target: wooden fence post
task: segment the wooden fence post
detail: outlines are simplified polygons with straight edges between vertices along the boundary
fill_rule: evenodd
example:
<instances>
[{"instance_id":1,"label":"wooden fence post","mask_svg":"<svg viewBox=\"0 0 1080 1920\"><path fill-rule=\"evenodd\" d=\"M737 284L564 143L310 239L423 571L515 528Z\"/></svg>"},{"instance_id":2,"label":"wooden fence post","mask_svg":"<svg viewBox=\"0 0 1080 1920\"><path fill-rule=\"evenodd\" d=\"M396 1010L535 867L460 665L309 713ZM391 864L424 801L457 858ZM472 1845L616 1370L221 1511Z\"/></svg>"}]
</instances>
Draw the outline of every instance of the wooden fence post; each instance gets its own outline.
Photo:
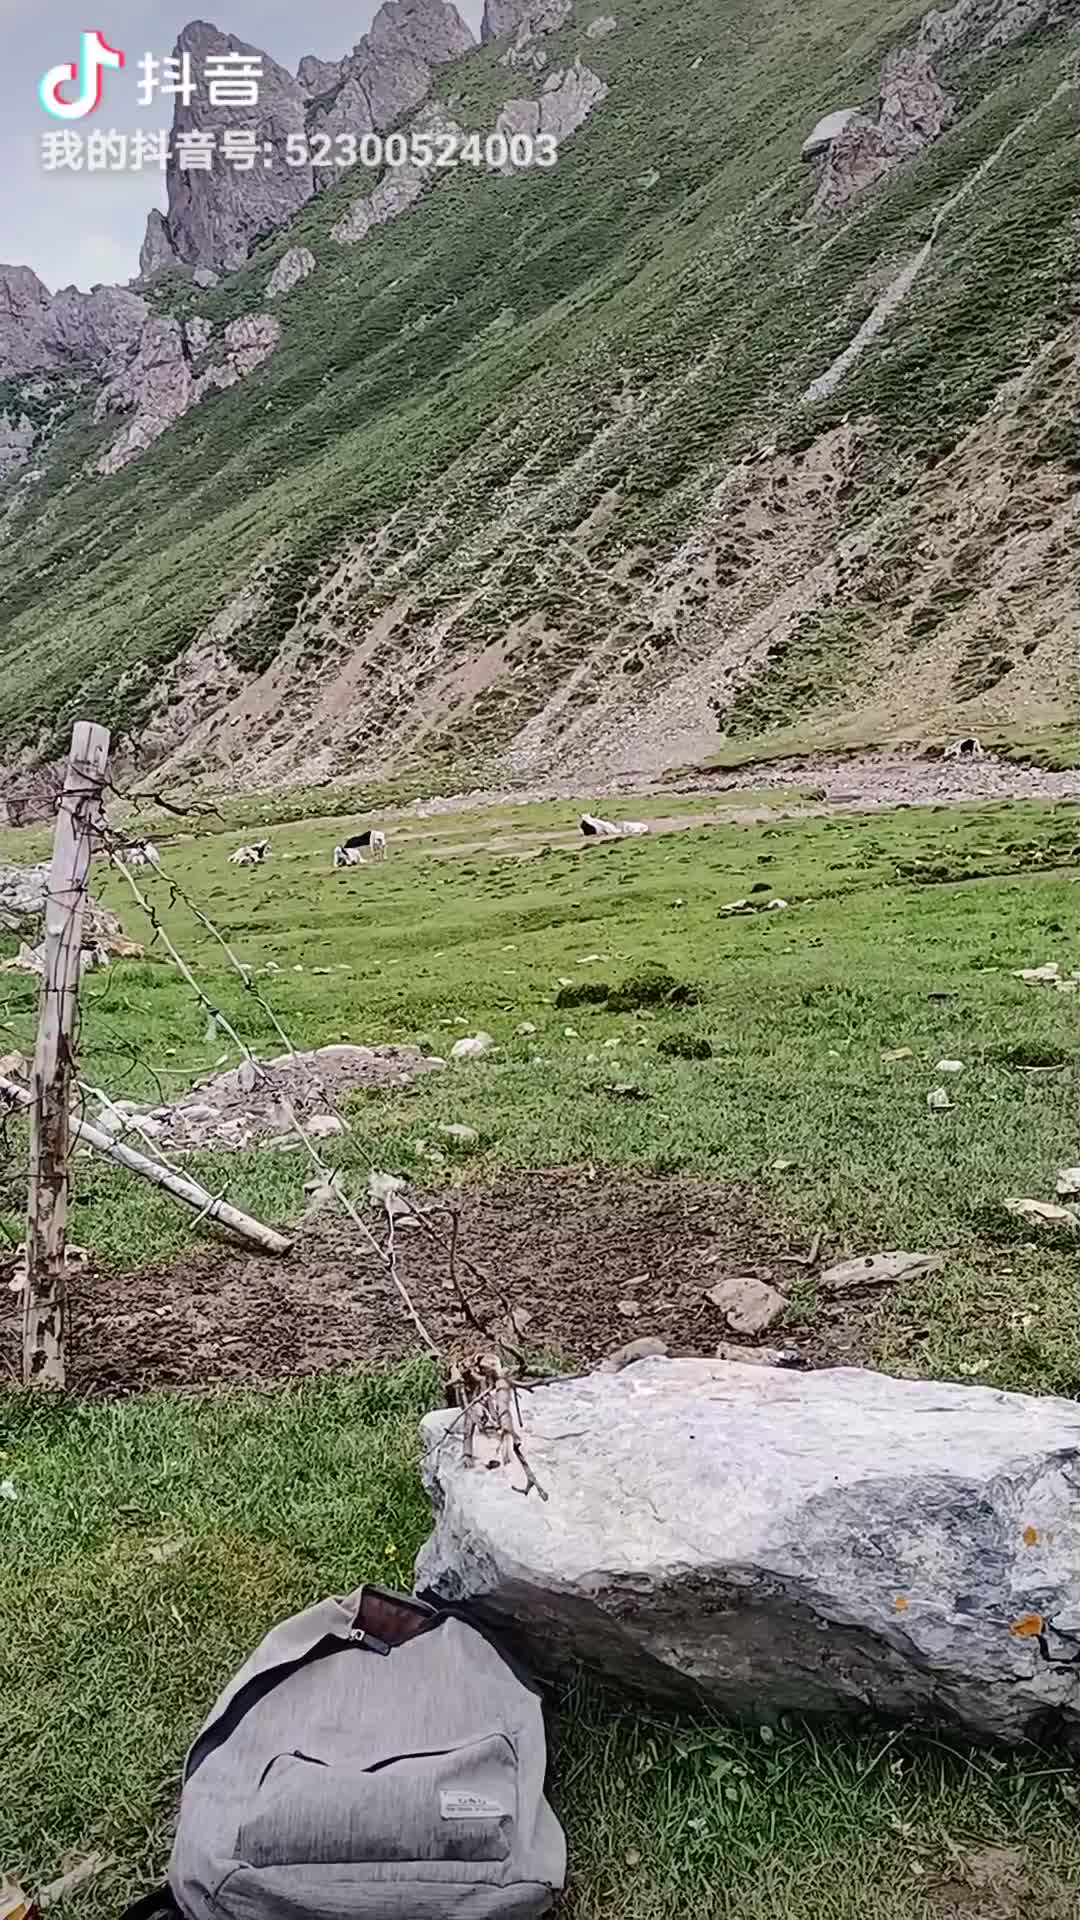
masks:
<instances>
[{"instance_id":1,"label":"wooden fence post","mask_svg":"<svg viewBox=\"0 0 1080 1920\"><path fill-rule=\"evenodd\" d=\"M31 1083L30 1171L23 1337L23 1383L57 1389L65 1386L66 1281L65 1252L68 1196L69 1110L73 1072L71 1045L74 1034L81 969L82 935L87 884L110 747L109 730L86 722L75 724L62 798L57 817L46 910L43 973L38 1031Z\"/></svg>"}]
</instances>

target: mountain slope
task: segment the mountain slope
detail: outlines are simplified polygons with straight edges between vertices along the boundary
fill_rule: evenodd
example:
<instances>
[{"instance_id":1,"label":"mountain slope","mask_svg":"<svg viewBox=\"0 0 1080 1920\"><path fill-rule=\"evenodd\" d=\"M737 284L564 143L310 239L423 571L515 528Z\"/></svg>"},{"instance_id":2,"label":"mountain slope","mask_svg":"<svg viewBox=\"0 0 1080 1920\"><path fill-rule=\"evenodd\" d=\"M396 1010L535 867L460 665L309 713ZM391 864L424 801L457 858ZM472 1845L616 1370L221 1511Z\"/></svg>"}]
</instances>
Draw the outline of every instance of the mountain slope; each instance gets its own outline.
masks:
<instances>
[{"instance_id":1,"label":"mountain slope","mask_svg":"<svg viewBox=\"0 0 1080 1920\"><path fill-rule=\"evenodd\" d=\"M317 268L274 307L282 344L258 371L190 411L134 463L105 479L83 471L105 440L78 394L30 484L14 483L0 552L1 716L8 751L54 752L75 711L110 721L151 760L216 779L269 780L487 754L530 770L558 761L666 764L731 733L807 721L830 740L1039 719L1078 700L1076 519L1080 464L1076 4L967 0L921 26L921 10L867 0L612 2L612 16L581 0L566 25L542 37L546 71L507 63L505 39L440 70L435 96L462 126L491 129L500 106L583 60L609 91L546 169L504 177L465 166L433 187L401 218L344 247L330 235L374 179L357 171L322 193L216 288L166 273L146 293L162 312L223 325L263 310L268 275L289 249L310 248ZM948 111L926 131L920 99L878 82L882 61L928 46ZM802 160L802 141L826 112L864 109L823 163ZM831 213L812 212L825 167Z\"/></svg>"}]
</instances>

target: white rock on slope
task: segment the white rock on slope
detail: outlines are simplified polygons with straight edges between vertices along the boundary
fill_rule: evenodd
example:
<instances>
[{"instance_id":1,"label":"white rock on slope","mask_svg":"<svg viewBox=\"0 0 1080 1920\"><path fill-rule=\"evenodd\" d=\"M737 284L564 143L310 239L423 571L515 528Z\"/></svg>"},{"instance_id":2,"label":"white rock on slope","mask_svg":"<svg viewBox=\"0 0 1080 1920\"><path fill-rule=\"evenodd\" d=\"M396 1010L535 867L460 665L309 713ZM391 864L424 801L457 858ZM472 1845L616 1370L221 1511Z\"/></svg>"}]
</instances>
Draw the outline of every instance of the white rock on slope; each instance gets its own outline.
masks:
<instances>
[{"instance_id":1,"label":"white rock on slope","mask_svg":"<svg viewBox=\"0 0 1080 1920\"><path fill-rule=\"evenodd\" d=\"M305 280L316 268L316 257L309 248L291 248L284 254L271 275L266 288L266 298L273 299L287 293Z\"/></svg>"},{"instance_id":2,"label":"white rock on slope","mask_svg":"<svg viewBox=\"0 0 1080 1920\"><path fill-rule=\"evenodd\" d=\"M753 1717L866 1711L937 1723L1008 1741L1080 1731L1080 1406L1071 1401L1006 1394L981 1387L904 1381L858 1370L800 1373L706 1361L645 1360L623 1372L548 1385L529 1396L524 1450L549 1500L521 1497L521 1472L469 1470L462 1463L460 1422L449 1412L425 1421L425 1475L436 1513L436 1531L419 1558L416 1585L454 1602L467 1601L518 1638L542 1671L559 1671L579 1661L634 1690Z\"/></svg>"},{"instance_id":3,"label":"white rock on slope","mask_svg":"<svg viewBox=\"0 0 1080 1920\"><path fill-rule=\"evenodd\" d=\"M535 138L544 133L561 140L577 130L607 95L607 85L600 77L578 59L572 68L555 70L548 77L540 94L534 98L511 99L505 103L497 118L495 132L510 136L518 132ZM509 173L516 171L513 161L509 159L502 171Z\"/></svg>"},{"instance_id":4,"label":"white rock on slope","mask_svg":"<svg viewBox=\"0 0 1080 1920\"><path fill-rule=\"evenodd\" d=\"M388 168L372 192L354 202L348 212L332 231L332 238L342 244L357 244L375 227L395 220L413 206L437 179L448 177L443 173L408 162L400 166ZM434 137L447 136L463 139L463 130L438 103L432 103L418 114L410 125L409 132L429 134Z\"/></svg>"}]
</instances>

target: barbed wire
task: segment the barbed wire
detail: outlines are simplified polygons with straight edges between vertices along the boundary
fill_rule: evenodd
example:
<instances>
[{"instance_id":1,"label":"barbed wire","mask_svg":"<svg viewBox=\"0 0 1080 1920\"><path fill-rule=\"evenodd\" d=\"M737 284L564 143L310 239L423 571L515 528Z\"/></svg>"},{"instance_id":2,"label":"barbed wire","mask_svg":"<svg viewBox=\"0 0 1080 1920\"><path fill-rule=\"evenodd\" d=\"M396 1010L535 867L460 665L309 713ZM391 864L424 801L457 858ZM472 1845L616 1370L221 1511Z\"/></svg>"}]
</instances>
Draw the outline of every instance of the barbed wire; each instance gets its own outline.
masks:
<instances>
[{"instance_id":1,"label":"barbed wire","mask_svg":"<svg viewBox=\"0 0 1080 1920\"><path fill-rule=\"evenodd\" d=\"M386 1239L382 1245L303 1124L294 1104L254 1052L235 1023L201 983L165 925L157 907L137 881L126 857L141 842L110 827L98 802L88 808L81 794L68 809L80 832L79 854L103 852L151 926L154 944L160 944L211 1023L211 1032L222 1033L236 1050L252 1081L267 1088L319 1177L320 1188L344 1211L385 1271L425 1351L442 1366L448 1389L466 1415L470 1448L475 1431L482 1427L497 1439L503 1465L516 1458L526 1473L525 1495L534 1488L546 1498L523 1453L517 1387L508 1370L510 1361L527 1373L526 1357L474 1307L461 1281L459 1267L500 1302L510 1331L517 1330L509 1302L459 1247L460 1213L454 1206L413 1207L401 1198L402 1179L381 1172L330 1088L299 1051L270 1001L257 985L255 970L240 959L214 919L157 857L149 863L153 883L168 890L170 906L182 904L217 947L294 1062L299 1063L320 1103L331 1111L368 1168L370 1199L382 1207ZM484 1340L484 1352L451 1364L428 1329L400 1269L398 1229L406 1222L440 1244L447 1257L451 1288L465 1325ZM105 1113L144 1140L151 1161L177 1175L183 1174L136 1116L122 1113L109 1093L78 1073L83 1016L76 991L72 1043L63 1042L64 1066L81 1101L96 1100ZM222 817L218 808L197 803L181 806L157 794L138 796L125 793L109 779L106 788L128 805L146 797L175 816ZM88 887L72 900L70 887L54 894L49 880L48 905L62 899L69 916L60 933L60 946L70 972L70 945ZM147 1067L130 1041L124 1041L133 1069ZM43 984L42 1003L54 992L65 998L74 990ZM201 1218L225 1197L209 1197ZM80 931L79 980L86 934ZM436 1222L450 1222L446 1238Z\"/></svg>"}]
</instances>

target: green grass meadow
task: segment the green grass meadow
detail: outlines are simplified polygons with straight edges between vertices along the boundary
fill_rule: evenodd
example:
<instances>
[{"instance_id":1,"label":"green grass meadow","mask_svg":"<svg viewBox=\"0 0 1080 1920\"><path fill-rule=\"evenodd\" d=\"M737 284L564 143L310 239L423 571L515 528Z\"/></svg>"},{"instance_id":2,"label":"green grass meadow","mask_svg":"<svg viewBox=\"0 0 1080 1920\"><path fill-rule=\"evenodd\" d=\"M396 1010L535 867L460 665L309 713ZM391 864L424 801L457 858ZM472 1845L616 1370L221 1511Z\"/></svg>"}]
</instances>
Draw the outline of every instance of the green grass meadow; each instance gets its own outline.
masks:
<instances>
[{"instance_id":1,"label":"green grass meadow","mask_svg":"<svg viewBox=\"0 0 1080 1920\"><path fill-rule=\"evenodd\" d=\"M481 1142L451 1177L484 1181L503 1169L584 1163L752 1182L774 1217L844 1253L903 1246L946 1253L942 1271L894 1296L881 1338L879 1365L1041 1391L1080 1392L1077 1248L1058 1234L1036 1240L1001 1207L1010 1194L1052 1199L1057 1168L1080 1160L1076 996L1022 984L1013 970L1051 960L1077 967L1080 812L1015 805L722 826L690 825L640 841L582 846L573 802L400 823L386 865L334 875L329 856L344 819L277 826L267 868L237 871L225 859L237 836L202 831L163 852L166 870L223 931L299 1047L341 1041L412 1041L446 1057L455 1039L484 1027L499 1049L483 1061L352 1103L356 1138L328 1146L360 1194L369 1163L431 1182L415 1144L442 1121L467 1121ZM162 1872L182 1751L223 1681L280 1615L369 1577L404 1582L428 1520L414 1464L417 1419L437 1389L421 1363L392 1376L329 1378L268 1392L148 1396L115 1405L0 1394L0 1473L18 1497L0 1501L0 1869L47 1881L66 1852L103 1849L117 1865L71 1900L71 1911L103 1919ZM558 1705L558 1801L571 1835L573 1920L690 1920L704 1914L787 1920L1074 1914L1080 1851L1074 1769L1058 1755L977 1753L889 1728L741 1730L717 1724L671 1726L581 1689ZM226 1051L166 956L149 943L147 958L87 976L79 1047L86 1075L118 1096L180 1091ZM206 1236L164 1200L79 1157L72 1234L123 1272ZM159 914L210 993L261 1054L280 1050L267 1019L183 900L154 881ZM298 1155L203 1155L197 1167L268 1220L296 1218L307 1168ZM620 983L650 965L699 990L696 1004L616 1012L599 1005L555 1006L564 982ZM983 1849L1008 1849L1022 1893L975 1896L964 1864ZM4 1047L30 1044L36 983L3 976ZM8 1126L7 1227L18 1229L24 1143ZM716 797L633 800L634 814L698 818ZM93 885L150 942L116 875L100 870ZM661 1040L707 1041L709 1059L666 1058ZM786 909L726 916L726 902L777 897ZM603 1096L608 1080L639 1084L651 1098L634 1104ZM953 1108L931 1113L926 1094L947 1083ZM6 835L3 856L24 858L31 836ZM817 1306L808 1284L798 1310L811 1327ZM965 1062L959 1076L936 1071L942 1057Z\"/></svg>"}]
</instances>

